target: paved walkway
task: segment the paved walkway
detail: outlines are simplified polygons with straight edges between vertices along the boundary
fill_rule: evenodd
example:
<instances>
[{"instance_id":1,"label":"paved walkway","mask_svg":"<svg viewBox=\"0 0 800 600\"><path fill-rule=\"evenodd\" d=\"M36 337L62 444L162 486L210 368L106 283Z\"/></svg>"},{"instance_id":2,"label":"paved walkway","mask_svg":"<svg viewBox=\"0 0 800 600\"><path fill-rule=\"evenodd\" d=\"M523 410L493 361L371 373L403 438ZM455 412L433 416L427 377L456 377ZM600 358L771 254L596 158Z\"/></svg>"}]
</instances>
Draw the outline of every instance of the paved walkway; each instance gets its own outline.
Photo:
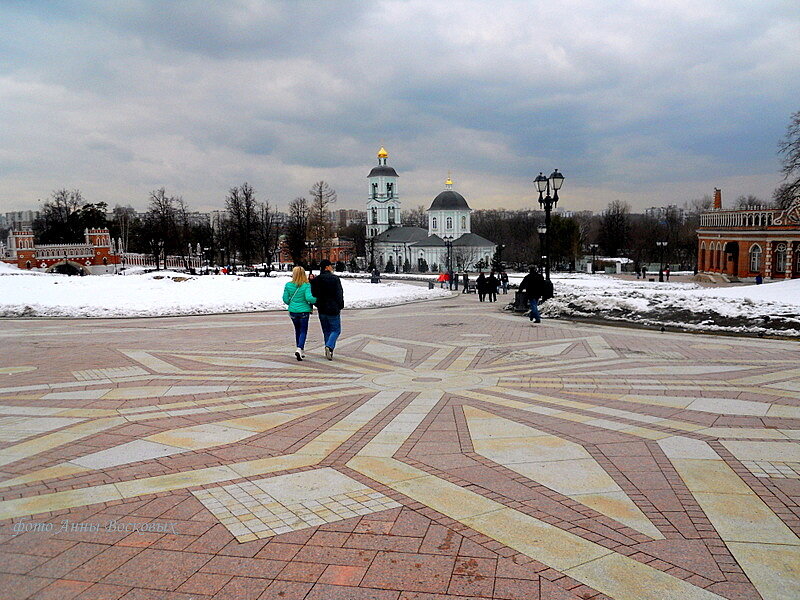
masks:
<instances>
[{"instance_id":1,"label":"paved walkway","mask_svg":"<svg viewBox=\"0 0 800 600\"><path fill-rule=\"evenodd\" d=\"M784 599L800 597L800 346L791 342L670 334L551 321L538 325L462 295L448 300L344 313L344 332L332 363L321 357L319 328L313 321L306 362L294 360L289 319L282 313L109 321L2 321L0 335L5 350L0 367L0 583L3 599L189 600L216 599L348 600L547 599Z\"/></svg>"}]
</instances>

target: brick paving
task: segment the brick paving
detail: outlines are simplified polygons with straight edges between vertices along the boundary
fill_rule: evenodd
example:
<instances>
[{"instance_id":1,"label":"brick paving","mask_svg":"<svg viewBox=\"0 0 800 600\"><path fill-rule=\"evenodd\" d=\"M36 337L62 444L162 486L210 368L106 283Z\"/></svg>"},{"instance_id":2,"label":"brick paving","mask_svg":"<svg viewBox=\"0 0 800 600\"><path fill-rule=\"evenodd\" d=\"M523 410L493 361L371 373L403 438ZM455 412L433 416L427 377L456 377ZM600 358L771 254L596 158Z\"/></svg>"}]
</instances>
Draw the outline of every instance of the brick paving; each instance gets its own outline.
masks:
<instances>
[{"instance_id":1,"label":"brick paving","mask_svg":"<svg viewBox=\"0 0 800 600\"><path fill-rule=\"evenodd\" d=\"M188 599L379 600L722 598L797 598L800 594L800 347L793 342L663 333L554 321L535 325L469 295L440 301L344 313L344 329L333 363L324 360L317 323L312 321L306 361L294 360L291 323L283 313L107 321L4 321L0 333L7 349L0 370L0 586L2 599Z\"/></svg>"}]
</instances>

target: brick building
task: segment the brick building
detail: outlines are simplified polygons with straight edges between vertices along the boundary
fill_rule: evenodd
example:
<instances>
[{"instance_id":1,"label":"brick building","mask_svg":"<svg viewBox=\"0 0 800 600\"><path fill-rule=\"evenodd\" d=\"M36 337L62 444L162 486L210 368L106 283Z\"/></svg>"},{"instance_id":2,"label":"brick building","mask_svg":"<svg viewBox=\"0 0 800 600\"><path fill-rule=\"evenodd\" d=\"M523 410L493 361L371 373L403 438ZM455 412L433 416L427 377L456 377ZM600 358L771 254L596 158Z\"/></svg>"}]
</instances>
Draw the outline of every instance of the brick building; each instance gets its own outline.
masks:
<instances>
[{"instance_id":1,"label":"brick building","mask_svg":"<svg viewBox=\"0 0 800 600\"><path fill-rule=\"evenodd\" d=\"M93 228L84 230L84 243L64 244L36 244L32 230L12 230L9 234L6 247L0 244L0 261L15 265L19 268L70 273L96 274L113 273L120 262L120 255L113 245L108 228Z\"/></svg>"},{"instance_id":2,"label":"brick building","mask_svg":"<svg viewBox=\"0 0 800 600\"><path fill-rule=\"evenodd\" d=\"M722 209L721 190L715 188L713 210L701 213L698 231L698 271L705 273L719 273L738 278L751 278L760 275L765 279L787 279L800 277L800 197L785 210L763 207L750 207L738 209Z\"/></svg>"}]
</instances>

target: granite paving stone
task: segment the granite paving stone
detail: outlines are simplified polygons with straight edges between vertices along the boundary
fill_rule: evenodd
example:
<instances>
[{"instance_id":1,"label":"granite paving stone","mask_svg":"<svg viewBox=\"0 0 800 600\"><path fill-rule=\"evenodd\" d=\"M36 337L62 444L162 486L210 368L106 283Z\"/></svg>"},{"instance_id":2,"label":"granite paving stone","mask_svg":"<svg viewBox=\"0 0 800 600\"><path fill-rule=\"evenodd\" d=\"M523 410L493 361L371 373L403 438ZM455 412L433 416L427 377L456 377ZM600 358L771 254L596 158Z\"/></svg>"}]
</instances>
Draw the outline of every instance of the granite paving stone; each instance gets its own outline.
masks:
<instances>
[{"instance_id":1,"label":"granite paving stone","mask_svg":"<svg viewBox=\"0 0 800 600\"><path fill-rule=\"evenodd\" d=\"M13 341L16 352L0 358L0 596L5 600L203 600L517 600L783 599L800 597L800 370L800 345L795 341L703 336L547 320L539 324L462 294L441 300L372 310L346 310L334 361L324 360L318 327L311 324L306 361L295 361L291 323L282 312L118 321L6 320L0 336Z\"/></svg>"}]
</instances>

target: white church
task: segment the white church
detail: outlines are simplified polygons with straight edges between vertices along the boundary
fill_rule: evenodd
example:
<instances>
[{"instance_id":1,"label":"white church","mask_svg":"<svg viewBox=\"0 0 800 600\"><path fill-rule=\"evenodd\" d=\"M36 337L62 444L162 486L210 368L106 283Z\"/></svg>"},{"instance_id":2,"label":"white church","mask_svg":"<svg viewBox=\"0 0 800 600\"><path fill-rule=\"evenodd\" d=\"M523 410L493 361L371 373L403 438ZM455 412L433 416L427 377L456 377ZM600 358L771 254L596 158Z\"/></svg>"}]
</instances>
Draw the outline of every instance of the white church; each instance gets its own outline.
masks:
<instances>
[{"instance_id":1,"label":"white church","mask_svg":"<svg viewBox=\"0 0 800 600\"><path fill-rule=\"evenodd\" d=\"M417 227L403 227L400 215L400 197L398 189L398 175L394 168L387 165L388 153L382 146L377 156L379 164L371 170L368 176L369 192L367 203L366 243L369 262L373 261L379 270L384 271L390 262L399 273L407 261L412 271L421 271L426 264L428 269L443 272L448 270L448 262L453 271L475 271L479 261L489 266L496 249L496 244L470 231L471 210L464 197L453 189L453 183L449 177L445 183L445 189L436 196L428 209L428 230Z\"/></svg>"}]
</instances>

